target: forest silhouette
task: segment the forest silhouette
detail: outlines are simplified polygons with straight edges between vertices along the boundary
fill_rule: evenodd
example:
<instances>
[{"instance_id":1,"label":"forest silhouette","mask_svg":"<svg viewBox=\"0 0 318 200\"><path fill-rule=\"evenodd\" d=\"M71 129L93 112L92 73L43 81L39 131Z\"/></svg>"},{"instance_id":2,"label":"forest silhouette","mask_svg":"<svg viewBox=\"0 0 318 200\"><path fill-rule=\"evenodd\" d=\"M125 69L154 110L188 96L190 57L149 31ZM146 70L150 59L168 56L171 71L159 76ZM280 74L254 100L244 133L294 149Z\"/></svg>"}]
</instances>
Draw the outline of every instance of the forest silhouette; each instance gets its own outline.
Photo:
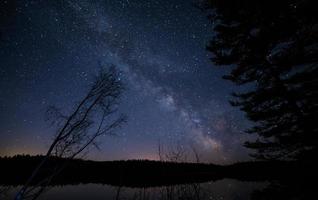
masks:
<instances>
[{"instance_id":1,"label":"forest silhouette","mask_svg":"<svg viewBox=\"0 0 318 200\"><path fill-rule=\"evenodd\" d=\"M66 163L67 165L50 183L50 185L61 185L85 183L100 183L118 186L139 187L148 187L203 182L214 181L228 178L246 181L258 181L281 180L290 179L295 180L302 178L311 176L315 170L315 166L293 161L267 161L241 162L229 165L221 165L198 163L172 162L168 161L139 160L105 161L96 161L77 159L68 159L56 157L50 157L46 165L44 165L36 179L34 179L31 185L36 183L51 174L53 169ZM1 179L0 184L15 185L20 185L24 183L32 171L42 160L43 156L18 155L11 157L0 157L1 175Z\"/></svg>"}]
</instances>

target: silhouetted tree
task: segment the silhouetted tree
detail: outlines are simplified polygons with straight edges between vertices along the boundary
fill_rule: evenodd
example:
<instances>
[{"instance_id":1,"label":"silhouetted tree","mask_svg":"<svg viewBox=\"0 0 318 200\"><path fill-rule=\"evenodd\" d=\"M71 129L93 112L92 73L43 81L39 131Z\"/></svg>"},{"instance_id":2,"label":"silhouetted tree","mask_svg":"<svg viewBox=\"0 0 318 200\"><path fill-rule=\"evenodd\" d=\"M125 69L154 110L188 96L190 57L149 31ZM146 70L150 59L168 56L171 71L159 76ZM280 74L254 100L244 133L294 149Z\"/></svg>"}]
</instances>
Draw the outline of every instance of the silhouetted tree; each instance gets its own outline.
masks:
<instances>
[{"instance_id":1,"label":"silhouetted tree","mask_svg":"<svg viewBox=\"0 0 318 200\"><path fill-rule=\"evenodd\" d=\"M214 35L207 48L213 54L212 61L217 65L230 65L233 70L223 78L230 80L238 85L246 85L248 89L233 94L235 98L230 104L240 107L251 121L255 122L255 126L247 130L247 133L256 134L260 137L254 141L245 142L246 147L257 150L252 156L261 159L296 159L308 157L312 159L317 152L318 135L317 131L318 91L318 14L315 0L268 0L264 1L258 0L206 0L202 5L211 12L209 17L213 23Z\"/></svg>"},{"instance_id":2,"label":"silhouetted tree","mask_svg":"<svg viewBox=\"0 0 318 200\"><path fill-rule=\"evenodd\" d=\"M54 139L47 152L45 157L36 168L26 183L19 192L16 199L24 199L30 197L34 199L43 189L41 187L46 185L51 181L52 177L59 173L63 168L63 166L51 167L55 169L49 176L31 187L30 186L43 167L48 161L51 156L62 158L72 159L78 155L89 146L93 145L97 147L96 139L101 136L113 134L114 129L120 126L125 121L125 117L117 114L118 102L123 89L123 85L119 79L118 74L114 66L101 69L99 73L95 78L89 90L86 95L69 114L64 114L55 107L53 106L48 109L48 114L53 123L57 125L57 130ZM39 189L34 189L39 186Z\"/></svg>"}]
</instances>

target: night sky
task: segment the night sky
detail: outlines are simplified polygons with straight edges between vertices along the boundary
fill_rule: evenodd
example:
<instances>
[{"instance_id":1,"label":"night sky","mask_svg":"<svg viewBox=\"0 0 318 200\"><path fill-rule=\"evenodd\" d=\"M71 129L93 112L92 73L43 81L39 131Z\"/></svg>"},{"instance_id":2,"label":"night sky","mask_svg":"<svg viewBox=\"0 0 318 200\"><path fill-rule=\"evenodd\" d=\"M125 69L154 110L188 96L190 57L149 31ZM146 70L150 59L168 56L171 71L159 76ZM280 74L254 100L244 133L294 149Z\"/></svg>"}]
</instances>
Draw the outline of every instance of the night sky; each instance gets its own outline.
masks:
<instances>
[{"instance_id":1,"label":"night sky","mask_svg":"<svg viewBox=\"0 0 318 200\"><path fill-rule=\"evenodd\" d=\"M101 150L92 149L86 158L100 160L127 159L158 159L158 142L162 143L167 151L177 145L188 150L193 145L200 153L201 160L205 162L227 163L248 158L247 151L242 145L248 136L242 132L248 125L242 112L228 103L231 92L237 89L233 84L220 78L230 69L214 67L210 60L211 56L204 48L213 36L213 23L209 21L204 13L193 5L194 1L176 0L172 1L146 0L62 1L15 1L1 2L0 54L0 155L31 154L44 153L52 140L54 129L45 120L45 110L50 105L55 105L67 112L84 96L92 76L102 66L113 64L122 72L120 76L127 88L121 99L120 112L128 115L128 122L117 131L117 136L107 136L100 138ZM188 159L190 162L193 156L189 150Z\"/></svg>"}]
</instances>

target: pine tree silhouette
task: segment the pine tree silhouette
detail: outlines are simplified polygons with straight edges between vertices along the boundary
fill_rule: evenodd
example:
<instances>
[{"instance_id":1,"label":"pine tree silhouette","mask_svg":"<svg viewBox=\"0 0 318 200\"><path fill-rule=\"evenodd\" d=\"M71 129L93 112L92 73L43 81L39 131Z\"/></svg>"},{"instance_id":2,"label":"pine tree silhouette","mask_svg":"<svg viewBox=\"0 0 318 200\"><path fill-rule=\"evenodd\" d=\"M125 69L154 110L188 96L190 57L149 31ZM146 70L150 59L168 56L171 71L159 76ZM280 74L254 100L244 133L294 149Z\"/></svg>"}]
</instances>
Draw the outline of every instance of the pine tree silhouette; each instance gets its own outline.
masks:
<instances>
[{"instance_id":1,"label":"pine tree silhouette","mask_svg":"<svg viewBox=\"0 0 318 200\"><path fill-rule=\"evenodd\" d=\"M318 118L317 112L318 86L318 14L315 9L315 0L282 0L278 1L270 0L265 1L245 0L206 0L204 7L211 11L210 19L214 24L214 36L206 49L212 53L211 60L217 65L232 65L232 71L224 77L238 85L250 85L250 90L241 93L237 92L233 94L234 98L230 103L234 106L238 106L255 125L245 132L252 134L260 136L254 141L247 141L244 146L257 150L252 156L261 159L297 159L312 158L317 152L317 127L316 122Z\"/></svg>"}]
</instances>

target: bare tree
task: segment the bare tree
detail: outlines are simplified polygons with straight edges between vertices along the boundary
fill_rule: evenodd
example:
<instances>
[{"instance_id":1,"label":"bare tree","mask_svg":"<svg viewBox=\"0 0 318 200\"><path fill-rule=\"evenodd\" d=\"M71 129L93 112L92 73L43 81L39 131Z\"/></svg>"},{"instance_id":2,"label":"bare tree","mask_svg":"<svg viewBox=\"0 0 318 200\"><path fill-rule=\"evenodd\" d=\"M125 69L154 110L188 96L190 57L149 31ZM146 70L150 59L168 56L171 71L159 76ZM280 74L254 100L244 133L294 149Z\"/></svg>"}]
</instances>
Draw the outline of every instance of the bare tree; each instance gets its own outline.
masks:
<instances>
[{"instance_id":1,"label":"bare tree","mask_svg":"<svg viewBox=\"0 0 318 200\"><path fill-rule=\"evenodd\" d=\"M180 144L180 142L176 142L175 144L168 146L168 150L165 155L165 156L168 161L177 162L186 162L187 160L186 147L185 149L184 145Z\"/></svg>"},{"instance_id":2,"label":"bare tree","mask_svg":"<svg viewBox=\"0 0 318 200\"><path fill-rule=\"evenodd\" d=\"M195 146L193 143L189 143L189 147L183 145L178 142L176 142L167 147L165 152L164 145L161 141L162 140L158 140L158 156L160 161L182 162L187 162L188 160L188 156L187 155L191 152L193 153L194 157L194 162L199 163L201 162L200 155Z\"/></svg>"},{"instance_id":3,"label":"bare tree","mask_svg":"<svg viewBox=\"0 0 318 200\"><path fill-rule=\"evenodd\" d=\"M167 147L165 152L164 145L159 139L158 144L158 154L160 161L180 162L186 162L187 160L186 149L183 145L178 142L176 142Z\"/></svg>"},{"instance_id":4,"label":"bare tree","mask_svg":"<svg viewBox=\"0 0 318 200\"><path fill-rule=\"evenodd\" d=\"M195 159L196 163L200 163L200 157L199 153L195 147L194 144L190 144L190 147L195 157Z\"/></svg>"},{"instance_id":5,"label":"bare tree","mask_svg":"<svg viewBox=\"0 0 318 200\"><path fill-rule=\"evenodd\" d=\"M158 153L159 159L160 161L164 161L165 159L164 160L163 149L163 144L162 146L160 139L158 142Z\"/></svg>"},{"instance_id":6,"label":"bare tree","mask_svg":"<svg viewBox=\"0 0 318 200\"><path fill-rule=\"evenodd\" d=\"M43 191L42 186L49 183L53 177L62 170L63 166L58 166L50 176L35 184L33 183L40 170L49 159L52 156L71 159L77 156L90 146L98 147L96 140L99 136L115 134L114 133L115 128L119 127L126 120L125 116L117 114L118 106L118 102L123 89L123 86L118 76L118 73L113 65L111 67L101 69L99 73L93 81L86 95L77 105L70 114L66 115L53 106L48 109L47 112L54 124L57 125L57 131L51 144L44 158L34 171L20 191L17 193L16 199L36 198L38 194L34 191L36 186L40 188L38 191ZM33 184L31 188L31 183Z\"/></svg>"}]
</instances>

